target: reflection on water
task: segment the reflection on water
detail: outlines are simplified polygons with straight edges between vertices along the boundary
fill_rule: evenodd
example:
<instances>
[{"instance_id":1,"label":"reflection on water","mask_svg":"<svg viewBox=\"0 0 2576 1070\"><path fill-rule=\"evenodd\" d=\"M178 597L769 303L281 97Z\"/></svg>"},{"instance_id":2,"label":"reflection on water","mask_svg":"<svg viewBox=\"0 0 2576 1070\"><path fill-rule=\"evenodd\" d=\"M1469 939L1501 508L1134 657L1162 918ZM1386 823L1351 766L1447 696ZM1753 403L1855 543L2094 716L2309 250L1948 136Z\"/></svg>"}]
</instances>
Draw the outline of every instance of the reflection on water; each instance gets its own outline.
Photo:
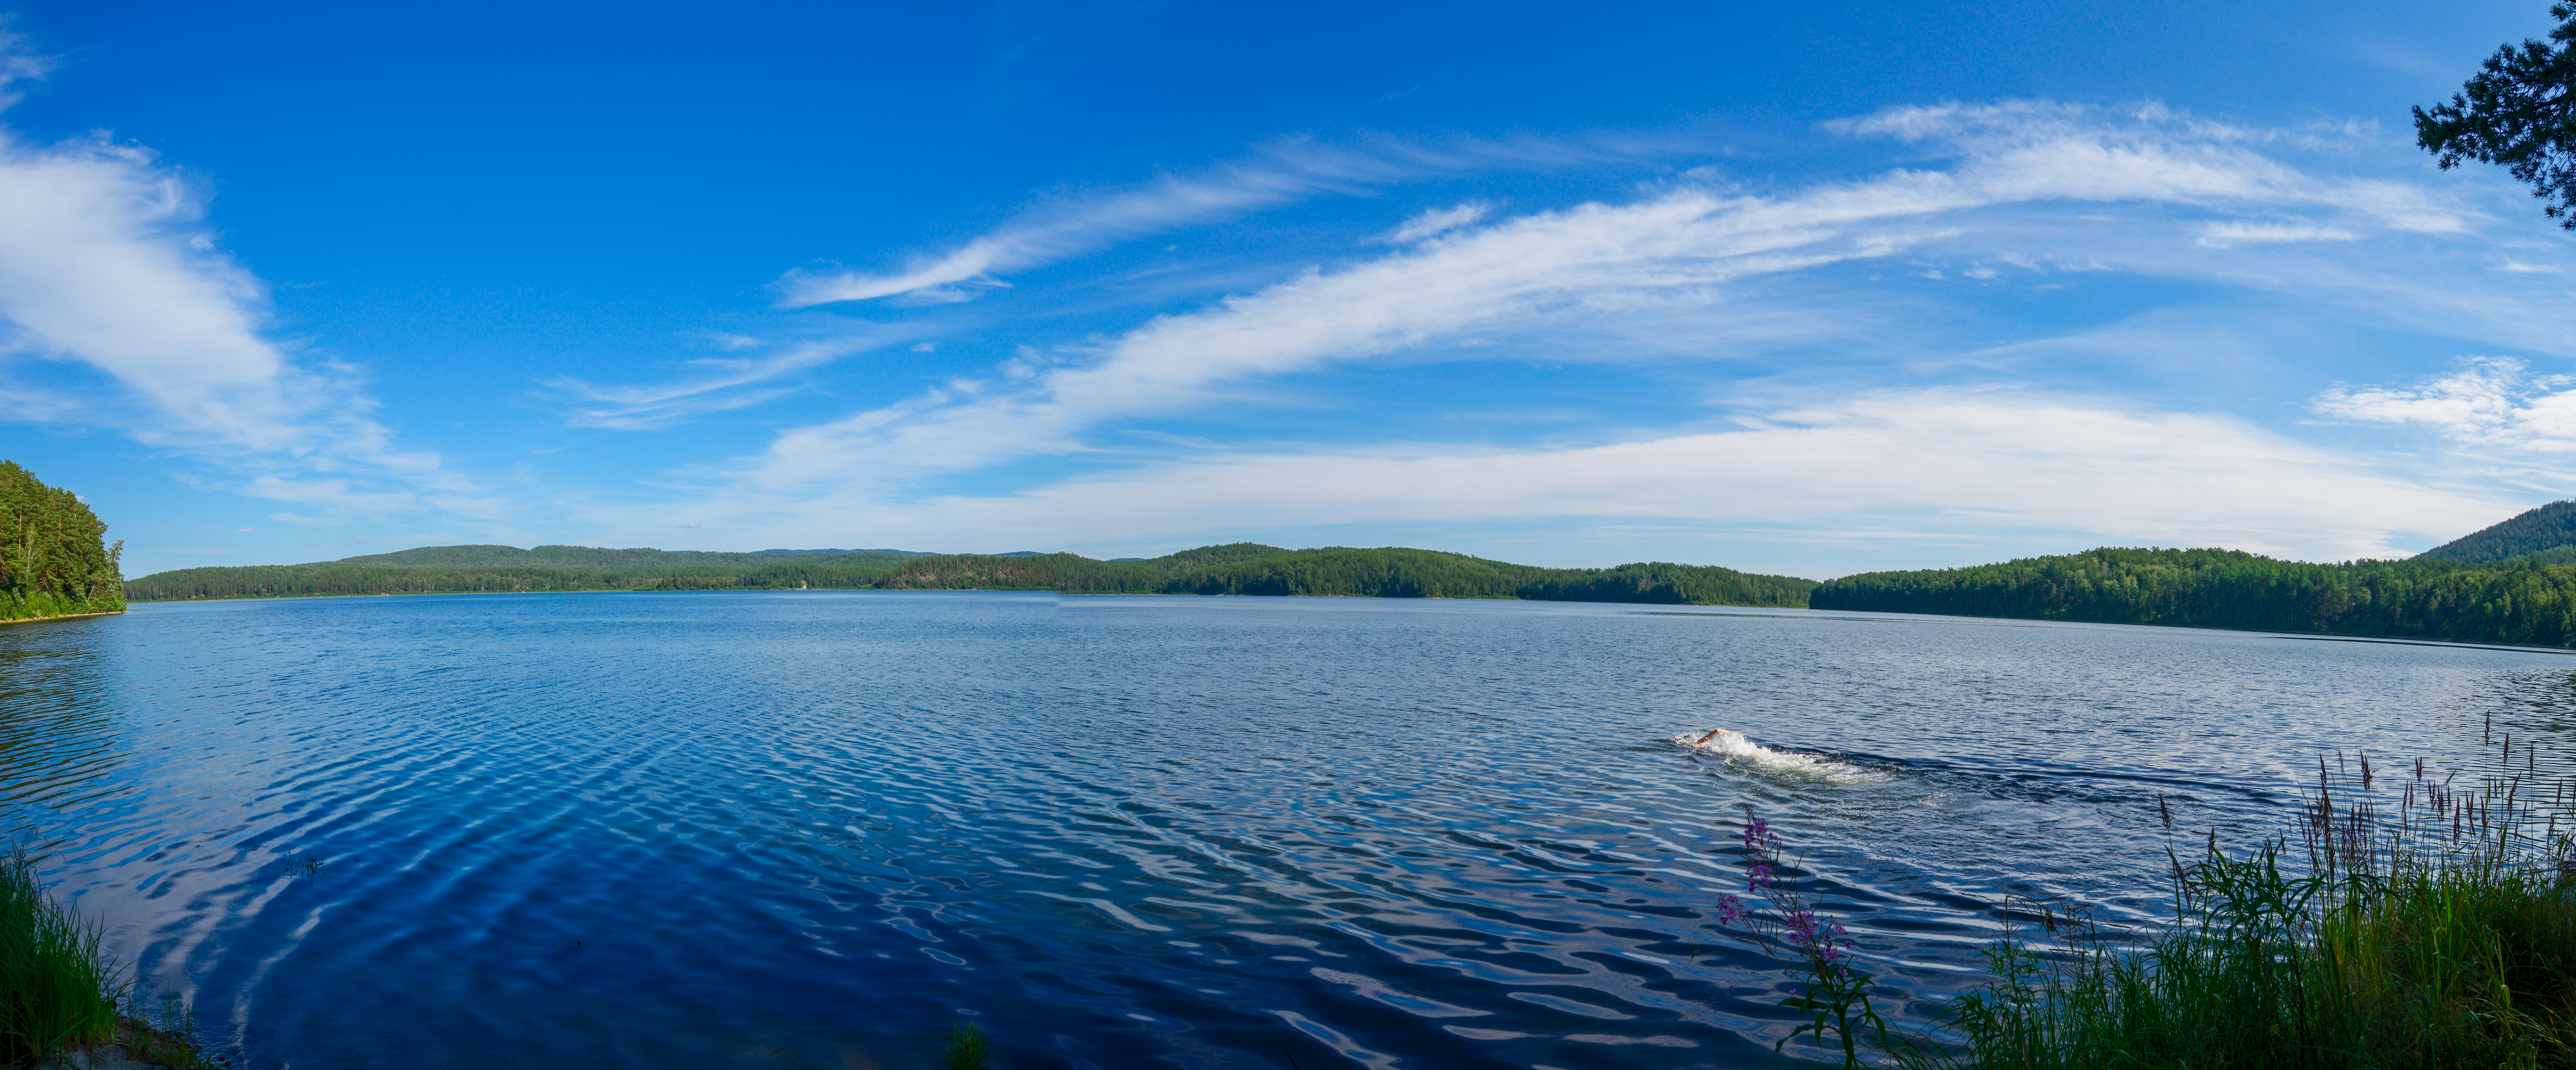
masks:
<instances>
[{"instance_id":1,"label":"reflection on water","mask_svg":"<svg viewBox=\"0 0 2576 1070\"><path fill-rule=\"evenodd\" d=\"M112 775L122 758L122 725L115 713L116 677L101 667L101 621L85 620L25 622L0 626L0 844L18 846L42 855L63 844L67 813L74 814L128 786Z\"/></svg>"},{"instance_id":2,"label":"reflection on water","mask_svg":"<svg viewBox=\"0 0 2576 1070\"><path fill-rule=\"evenodd\" d=\"M2496 675L2483 683L2476 706L2492 715L2494 733L2517 733L2532 740L2564 742L2576 731L2576 665L2568 668Z\"/></svg>"},{"instance_id":3,"label":"reflection on water","mask_svg":"<svg viewBox=\"0 0 2576 1070\"><path fill-rule=\"evenodd\" d=\"M1729 825L1749 803L1792 838L1823 908L1844 915L1912 1022L1969 982L2004 895L2070 895L2134 920L2163 913L2161 795L2190 833L2240 843L2277 831L2320 752L2352 749L2474 772L2497 753L2484 733L2514 733L2517 764L2566 773L2576 657L2136 628L1521 603L1149 598L878 592L363 599L146 606L125 617L0 631L9 755L34 828L61 841L53 871L104 917L150 991L186 995L209 1027L260 1066L927 1066L951 1023L983 1023L1009 1066L1762 1066L1787 1029L1780 974L1715 930L1710 907L1740 874Z\"/></svg>"}]
</instances>

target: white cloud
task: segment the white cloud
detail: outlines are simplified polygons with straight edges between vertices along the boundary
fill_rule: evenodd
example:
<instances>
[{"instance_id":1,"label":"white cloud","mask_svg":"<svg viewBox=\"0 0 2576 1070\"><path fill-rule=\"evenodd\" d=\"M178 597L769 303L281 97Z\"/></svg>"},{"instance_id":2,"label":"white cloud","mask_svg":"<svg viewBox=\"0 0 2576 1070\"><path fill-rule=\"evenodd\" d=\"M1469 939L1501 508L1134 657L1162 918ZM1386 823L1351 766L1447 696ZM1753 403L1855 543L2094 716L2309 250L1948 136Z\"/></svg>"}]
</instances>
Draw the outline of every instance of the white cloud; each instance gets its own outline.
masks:
<instances>
[{"instance_id":1,"label":"white cloud","mask_svg":"<svg viewBox=\"0 0 2576 1070\"><path fill-rule=\"evenodd\" d=\"M1355 193L1430 174L1474 168L1551 167L1586 161L1648 157L1670 152L1676 144L1651 139L1598 137L1581 140L1459 141L1442 145L1381 143L1353 149L1296 139L1273 145L1253 156L1192 175L1170 175L1135 187L1045 200L962 246L889 273L791 271L775 283L782 306L791 307L909 295L918 300L966 300L975 287L1005 286L997 276L1093 251L1120 240L1287 203L1319 193Z\"/></svg>"},{"instance_id":2,"label":"white cloud","mask_svg":"<svg viewBox=\"0 0 2576 1070\"><path fill-rule=\"evenodd\" d=\"M2351 241L2360 237L2355 232L2341 228L2320 226L2303 222L2267 222L2224 221L2203 223L2192 228L2199 236L2196 244L2210 248L2228 248L2240 243L2281 243L2327 241Z\"/></svg>"},{"instance_id":3,"label":"white cloud","mask_svg":"<svg viewBox=\"0 0 2576 1070\"><path fill-rule=\"evenodd\" d=\"M1386 238L1390 244L1409 244L1471 225L1484 219L1491 211L1486 204L1468 203L1445 209L1428 210L1413 217Z\"/></svg>"},{"instance_id":4,"label":"white cloud","mask_svg":"<svg viewBox=\"0 0 2576 1070\"><path fill-rule=\"evenodd\" d=\"M628 430L662 428L702 415L750 406L786 394L785 388L746 389L914 336L900 329L864 334L794 343L760 357L692 360L687 365L708 372L698 378L656 385L595 385L571 376L557 376L543 384L576 399L566 416L573 425ZM756 348L763 344L754 339L726 336L718 344L728 350Z\"/></svg>"},{"instance_id":5,"label":"white cloud","mask_svg":"<svg viewBox=\"0 0 2576 1070\"><path fill-rule=\"evenodd\" d=\"M772 502L756 526L762 537L827 540L857 532L904 545L1114 545L1147 531L1168 539L1367 523L1492 523L1558 517L1787 526L1807 531L1875 531L1906 539L1928 530L1974 531L1967 541L1994 543L2031 531L2096 544L2232 547L2311 560L2403 555L2491 522L2527 504L2494 495L2431 486L2222 416L2143 410L2108 401L2007 390L1932 389L1875 393L1826 405L1782 411L1743 429L1661 436L1614 444L1543 450L1387 449L1205 455L1124 473L1077 478L1017 495L938 498L902 504L847 497Z\"/></svg>"},{"instance_id":6,"label":"white cloud","mask_svg":"<svg viewBox=\"0 0 2576 1070\"><path fill-rule=\"evenodd\" d=\"M2312 177L2254 151L2265 136L2148 108L2118 115L2052 105L1900 109L1840 127L1856 133L1939 139L1957 161L1949 170L1899 169L1870 178L1772 194L1685 184L1624 204L1595 203L1453 228L1391 254L1291 279L1196 312L1161 317L1096 346L1010 364L993 380L962 379L899 404L784 433L737 477L767 493L808 486L898 483L919 473L966 471L1028 454L1082 452L1081 433L1105 420L1184 410L1240 390L1245 383L1487 334L1620 322L1651 310L1702 309L1707 320L1762 313L1730 307L1731 287L1746 280L1894 254L1932 244L1958 245L1993 210L2061 204L2134 204L2204 215L2208 234L2277 239L2283 208L2335 213L2314 235L2438 231L2461 227L2466 216L2411 188ZM2234 277L2250 262L2182 247L2153 253L2156 269ZM2117 224L2085 218L2064 224L2072 235L2097 239ZM2029 213L2013 223L2018 240L2031 237Z\"/></svg>"},{"instance_id":7,"label":"white cloud","mask_svg":"<svg viewBox=\"0 0 2576 1070\"><path fill-rule=\"evenodd\" d=\"M260 475L249 492L301 472L341 472L330 485L346 487L358 471L449 491L464 487L431 453L398 451L351 370L324 362L300 362L264 335L268 294L258 278L222 252L202 221L203 205L195 191L144 149L99 134L54 145L36 145L0 128L0 368L12 363L10 419L71 421L119 428L139 441ZM105 374L118 388L107 397L53 393L24 383L40 362L77 365ZM0 35L0 102L15 98L7 83L42 71L15 36ZM356 495L341 504L360 507L407 499L399 492Z\"/></svg>"},{"instance_id":8,"label":"white cloud","mask_svg":"<svg viewBox=\"0 0 2576 1070\"><path fill-rule=\"evenodd\" d=\"M889 274L791 272L777 283L783 306L797 307L926 292L963 299L959 285L1005 285L993 276L1094 250L1124 238L1277 204L1323 190L1360 188L1384 183L1412 173L1413 169L1395 160L1289 144L1257 157L1191 176L1168 175L1144 186L1093 196L1061 199L1033 207L1003 226L956 249Z\"/></svg>"},{"instance_id":9,"label":"white cloud","mask_svg":"<svg viewBox=\"0 0 2576 1070\"><path fill-rule=\"evenodd\" d=\"M2523 361L2507 358L2463 358L2455 371L2425 380L2411 387L2334 387L2311 401L2311 410L2322 416L2348 421L2425 427L2457 442L2545 453L2576 452L2576 376L2532 376Z\"/></svg>"},{"instance_id":10,"label":"white cloud","mask_svg":"<svg viewBox=\"0 0 2576 1070\"><path fill-rule=\"evenodd\" d=\"M2151 104L2118 112L2036 101L1975 106L1957 104L1899 108L1831 126L1851 133L1892 135L1909 141L1939 141L1962 159L1957 178L1995 201L2062 199L2099 202L2142 201L2242 209L2264 206L2311 206L2339 211L2378 228L2419 233L2458 233L2467 229L2469 213L2416 186L2376 179L2313 177L2256 151L2273 143L2315 148L2320 130L2259 130L2202 121ZM2335 140L2355 140L2369 131L2341 127L2323 132Z\"/></svg>"}]
</instances>

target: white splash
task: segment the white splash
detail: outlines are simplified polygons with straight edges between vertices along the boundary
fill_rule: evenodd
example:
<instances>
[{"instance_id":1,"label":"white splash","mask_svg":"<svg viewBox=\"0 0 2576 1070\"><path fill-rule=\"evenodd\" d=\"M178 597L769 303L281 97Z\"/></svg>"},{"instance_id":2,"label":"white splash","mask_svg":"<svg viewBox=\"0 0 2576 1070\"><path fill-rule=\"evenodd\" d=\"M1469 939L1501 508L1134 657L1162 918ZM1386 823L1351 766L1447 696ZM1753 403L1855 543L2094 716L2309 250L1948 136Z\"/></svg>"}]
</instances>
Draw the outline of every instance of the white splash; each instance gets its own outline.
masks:
<instances>
[{"instance_id":1,"label":"white splash","mask_svg":"<svg viewBox=\"0 0 2576 1070\"><path fill-rule=\"evenodd\" d=\"M1713 732L1693 731L1672 737L1671 742L1690 749L1723 757L1729 766L1743 766L1764 772L1809 777L1841 783L1873 782L1886 779L1883 774L1853 765L1805 754L1776 750L1757 744L1738 731L1719 729Z\"/></svg>"}]
</instances>

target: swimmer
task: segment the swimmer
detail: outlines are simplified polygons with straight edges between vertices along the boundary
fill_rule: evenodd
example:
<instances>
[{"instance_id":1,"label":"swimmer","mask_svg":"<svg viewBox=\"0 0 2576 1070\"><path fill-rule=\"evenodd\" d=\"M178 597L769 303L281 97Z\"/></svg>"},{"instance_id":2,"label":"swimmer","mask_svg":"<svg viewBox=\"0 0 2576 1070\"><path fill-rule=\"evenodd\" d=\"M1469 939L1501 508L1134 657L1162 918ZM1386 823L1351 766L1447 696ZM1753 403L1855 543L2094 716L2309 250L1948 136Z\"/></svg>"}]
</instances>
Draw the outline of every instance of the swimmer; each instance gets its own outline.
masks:
<instances>
[{"instance_id":1,"label":"swimmer","mask_svg":"<svg viewBox=\"0 0 2576 1070\"><path fill-rule=\"evenodd\" d=\"M1692 744L1696 746L1705 747L1722 736L1739 734L1731 730L1722 728L1711 731Z\"/></svg>"}]
</instances>

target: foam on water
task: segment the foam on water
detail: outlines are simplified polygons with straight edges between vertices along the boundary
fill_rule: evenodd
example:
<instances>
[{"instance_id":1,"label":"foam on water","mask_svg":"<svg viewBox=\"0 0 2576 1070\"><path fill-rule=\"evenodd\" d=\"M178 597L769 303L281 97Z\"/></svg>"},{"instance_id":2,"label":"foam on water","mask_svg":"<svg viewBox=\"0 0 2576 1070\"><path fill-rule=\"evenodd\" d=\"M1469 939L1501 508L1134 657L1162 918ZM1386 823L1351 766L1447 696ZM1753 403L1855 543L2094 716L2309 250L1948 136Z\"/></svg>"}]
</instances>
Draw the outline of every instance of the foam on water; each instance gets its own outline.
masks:
<instances>
[{"instance_id":1,"label":"foam on water","mask_svg":"<svg viewBox=\"0 0 2576 1070\"><path fill-rule=\"evenodd\" d=\"M1840 783L1874 782L1886 779L1883 774L1843 762L1803 753L1773 749L1756 744L1740 732L1720 728L1712 735L1706 731L1693 731L1671 737L1671 743L1724 758L1729 765L1746 767L1765 772L1815 778Z\"/></svg>"}]
</instances>

